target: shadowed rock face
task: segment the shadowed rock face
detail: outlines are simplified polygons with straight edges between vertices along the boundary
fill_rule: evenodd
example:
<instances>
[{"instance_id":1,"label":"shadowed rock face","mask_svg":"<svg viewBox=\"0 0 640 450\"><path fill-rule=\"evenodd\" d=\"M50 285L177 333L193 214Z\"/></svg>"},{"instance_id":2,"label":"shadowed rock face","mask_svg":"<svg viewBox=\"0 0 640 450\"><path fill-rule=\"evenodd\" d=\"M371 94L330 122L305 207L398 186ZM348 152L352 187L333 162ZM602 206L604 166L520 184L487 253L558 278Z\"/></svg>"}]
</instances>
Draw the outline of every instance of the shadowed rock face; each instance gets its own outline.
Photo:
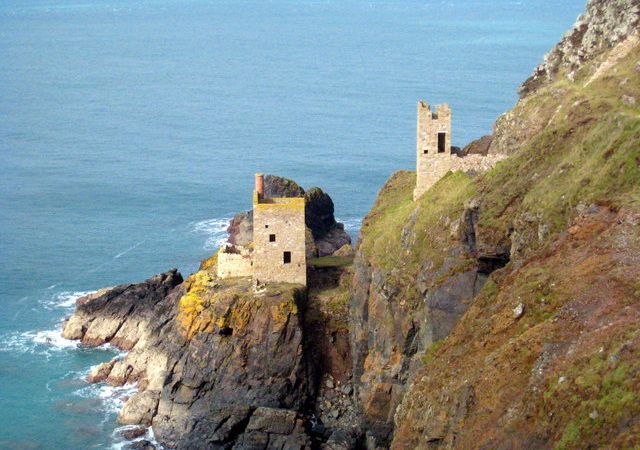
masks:
<instances>
[{"instance_id":1,"label":"shadowed rock face","mask_svg":"<svg viewBox=\"0 0 640 450\"><path fill-rule=\"evenodd\" d=\"M127 356L98 366L89 377L91 381L105 380L114 386L138 381L140 390L127 401L118 419L121 423L152 425L158 441L171 448L306 448L311 444L298 411L303 410L314 390L312 370L303 351L303 332L297 308L303 294L294 287L275 287L255 298L247 285L211 286L211 293L201 293L206 312L195 312L187 321L180 300L189 286L176 271L172 270L141 283L114 287L77 300L77 311L64 325L63 336L91 345L112 344L130 351Z\"/></svg>"},{"instance_id":2,"label":"shadowed rock face","mask_svg":"<svg viewBox=\"0 0 640 450\"><path fill-rule=\"evenodd\" d=\"M426 244L413 236L423 227L417 224L418 216L424 212L423 206L410 201L413 177L409 178L405 172L394 175L382 190L370 215L366 219L354 264L354 275L349 309L350 331L354 371L354 385L362 422L361 426L366 434L369 448L388 448L393 440L395 411L404 397L412 376L423 364L424 350L448 337L487 280L487 275L508 262L509 249L493 245L477 232L478 205L469 201L458 214L452 215L451 227L440 230L438 234L446 236L448 244L440 250L441 263L436 263L435 257L421 256L417 267L385 267L380 258L412 259L409 253ZM368 227L375 227L377 221L390 222L378 205L387 202L385 197L400 189L405 191L404 202L408 199L415 208L407 220L401 220L392 234L402 235L402 245L396 248L375 256L362 248L383 237L371 234ZM499 264L487 265L482 262L497 255L504 257ZM395 179L403 180L401 187Z\"/></svg>"},{"instance_id":3,"label":"shadowed rock face","mask_svg":"<svg viewBox=\"0 0 640 450\"><path fill-rule=\"evenodd\" d=\"M314 245L317 256L323 256L330 255L343 246L351 243L351 238L344 230L344 226L336 221L334 215L334 205L331 197L319 188L312 188L305 193L304 189L293 181L285 178L271 175L265 175L264 180L265 196L270 197L305 197L306 211L305 221L313 236ZM252 211L246 211L235 215L231 220L227 230L229 234L228 242L237 245L249 245L253 239L253 218Z\"/></svg>"},{"instance_id":4,"label":"shadowed rock face","mask_svg":"<svg viewBox=\"0 0 640 450\"><path fill-rule=\"evenodd\" d=\"M491 145L492 139L493 139L491 135L485 135L478 139L473 141L465 146L457 155L463 157L469 155L476 154L484 156L488 154Z\"/></svg>"}]
</instances>

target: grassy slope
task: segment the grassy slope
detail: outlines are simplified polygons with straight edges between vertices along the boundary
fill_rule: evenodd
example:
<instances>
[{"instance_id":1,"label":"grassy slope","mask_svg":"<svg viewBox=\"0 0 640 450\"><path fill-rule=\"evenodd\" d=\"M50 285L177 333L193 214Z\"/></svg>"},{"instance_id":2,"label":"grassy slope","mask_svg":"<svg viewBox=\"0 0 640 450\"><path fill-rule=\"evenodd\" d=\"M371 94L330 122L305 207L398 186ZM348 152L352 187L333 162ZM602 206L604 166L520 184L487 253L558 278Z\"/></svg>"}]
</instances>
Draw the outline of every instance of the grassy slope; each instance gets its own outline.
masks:
<instances>
[{"instance_id":1,"label":"grassy slope","mask_svg":"<svg viewBox=\"0 0 640 450\"><path fill-rule=\"evenodd\" d=\"M638 352L640 333L640 238L640 110L622 103L623 94L640 99L640 79L636 67L640 52L637 47L610 72L585 87L591 68L585 67L574 83L558 82L541 90L517 106L522 114L542 114L548 125L486 176L472 179L460 174L449 174L414 205L410 198L415 175L400 171L388 181L363 225L360 251L373 264L385 270L391 281L407 288L404 292L407 301L419 301L411 287L422 262L428 259L434 262L433 271L442 263L442 255L452 244L451 223L459 216L467 199L480 199L479 235L486 241L502 242L513 228L536 228L521 245L517 260L495 274L449 338L433 352L397 414L396 448L447 444L462 448L481 446L584 448L590 446L637 447L640 430L640 356ZM519 321L514 318L513 307L523 303L526 312ZM577 215L591 204L590 214Z\"/></svg>"}]
</instances>

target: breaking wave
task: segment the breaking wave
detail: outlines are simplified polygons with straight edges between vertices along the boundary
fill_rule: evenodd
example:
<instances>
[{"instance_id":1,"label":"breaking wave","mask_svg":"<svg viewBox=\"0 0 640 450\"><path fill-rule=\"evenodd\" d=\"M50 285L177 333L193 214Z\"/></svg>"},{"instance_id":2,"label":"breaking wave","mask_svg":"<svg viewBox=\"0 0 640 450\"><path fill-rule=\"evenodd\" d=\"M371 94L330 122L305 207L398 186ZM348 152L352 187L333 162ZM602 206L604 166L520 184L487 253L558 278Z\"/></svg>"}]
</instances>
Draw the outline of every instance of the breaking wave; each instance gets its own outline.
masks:
<instances>
[{"instance_id":1,"label":"breaking wave","mask_svg":"<svg viewBox=\"0 0 640 450\"><path fill-rule=\"evenodd\" d=\"M362 218L348 218L344 219L340 218L336 218L336 221L344 224L345 231L351 236L354 243L357 239L362 223Z\"/></svg>"},{"instance_id":2,"label":"breaking wave","mask_svg":"<svg viewBox=\"0 0 640 450\"><path fill-rule=\"evenodd\" d=\"M191 231L195 233L204 235L207 237L203 247L206 250L215 250L224 244L228 237L227 228L231 219L230 217L226 217L220 218L209 219L193 223L191 226Z\"/></svg>"},{"instance_id":3,"label":"breaking wave","mask_svg":"<svg viewBox=\"0 0 640 450\"><path fill-rule=\"evenodd\" d=\"M70 309L74 307L77 299L87 295L95 291L79 291L73 292L63 291L55 294L49 298L41 300L40 302L45 308L50 310L59 309Z\"/></svg>"}]
</instances>

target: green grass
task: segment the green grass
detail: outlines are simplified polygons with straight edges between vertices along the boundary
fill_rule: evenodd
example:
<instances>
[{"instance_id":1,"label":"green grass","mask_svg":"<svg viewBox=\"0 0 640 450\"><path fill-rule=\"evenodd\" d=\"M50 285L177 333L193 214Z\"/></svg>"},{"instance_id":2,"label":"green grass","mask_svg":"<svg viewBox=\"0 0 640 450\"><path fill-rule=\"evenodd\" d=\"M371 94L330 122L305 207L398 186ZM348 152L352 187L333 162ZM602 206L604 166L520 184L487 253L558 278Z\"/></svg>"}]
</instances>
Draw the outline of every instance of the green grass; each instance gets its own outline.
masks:
<instances>
[{"instance_id":1,"label":"green grass","mask_svg":"<svg viewBox=\"0 0 640 450\"><path fill-rule=\"evenodd\" d=\"M339 267L345 267L350 266L353 262L353 256L344 257L338 256L324 256L326 257L312 258L308 260L308 265L312 267L322 268Z\"/></svg>"},{"instance_id":2,"label":"green grass","mask_svg":"<svg viewBox=\"0 0 640 450\"><path fill-rule=\"evenodd\" d=\"M537 222L545 224L551 237L566 228L571 218L575 216L577 204L606 204L615 208L625 206L640 207L640 109L627 107L621 102L622 95L632 95L640 99L640 83L634 69L640 50L635 50L618 68L614 76L606 76L585 87L577 83L561 81L542 89L527 101L515 106L516 116L541 115L548 124L540 133L530 139L509 158L499 164L480 180L478 189L484 193L479 223L485 230L485 235L501 239L524 212L535 217ZM532 241L531 250L535 250L536 243Z\"/></svg>"},{"instance_id":3,"label":"green grass","mask_svg":"<svg viewBox=\"0 0 640 450\"><path fill-rule=\"evenodd\" d=\"M422 359L424 365L428 364L435 359L436 355L444 343L445 339L433 342L425 351L423 358Z\"/></svg>"},{"instance_id":4,"label":"green grass","mask_svg":"<svg viewBox=\"0 0 640 450\"><path fill-rule=\"evenodd\" d=\"M374 206L363 222L360 251L364 253L370 262L387 273L387 278L390 283L406 288L404 295L410 297L416 296L416 291L410 287L415 285L415 278L425 261L430 261L431 270L437 270L442 264L447 252L456 241L451 235L450 230L452 225L460 216L464 208L464 202L475 193L472 178L462 172L448 173L416 202L411 198L415 184L415 172L400 171L394 174L381 190Z\"/></svg>"}]
</instances>

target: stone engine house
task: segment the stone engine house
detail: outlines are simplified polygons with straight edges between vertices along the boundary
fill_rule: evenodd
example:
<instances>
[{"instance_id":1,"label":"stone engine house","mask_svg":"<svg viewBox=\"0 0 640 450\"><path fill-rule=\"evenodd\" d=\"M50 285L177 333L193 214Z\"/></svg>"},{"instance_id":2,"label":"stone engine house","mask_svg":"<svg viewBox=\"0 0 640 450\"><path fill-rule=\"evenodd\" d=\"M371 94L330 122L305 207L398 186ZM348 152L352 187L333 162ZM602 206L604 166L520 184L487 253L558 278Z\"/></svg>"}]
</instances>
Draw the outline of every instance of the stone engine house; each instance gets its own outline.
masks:
<instances>
[{"instance_id":1,"label":"stone engine house","mask_svg":"<svg viewBox=\"0 0 640 450\"><path fill-rule=\"evenodd\" d=\"M417 160L416 169L417 173L416 186L413 197L415 201L452 168L451 147L451 108L446 104L438 105L433 112L428 103L419 100L417 112Z\"/></svg>"},{"instance_id":2,"label":"stone engine house","mask_svg":"<svg viewBox=\"0 0 640 450\"><path fill-rule=\"evenodd\" d=\"M413 201L418 200L421 196L450 171L463 171L472 176L489 170L499 161L507 156L497 153L484 155L478 154L472 154L462 157L456 152L452 152L451 137L451 108L446 104L438 105L433 112L426 101L419 101L417 111L416 186L413 193Z\"/></svg>"},{"instance_id":3,"label":"stone engine house","mask_svg":"<svg viewBox=\"0 0 640 450\"><path fill-rule=\"evenodd\" d=\"M253 195L253 244L247 247L227 244L218 251L217 273L220 278L243 277L252 276L255 287L269 283L294 283L306 285L306 242L305 201L304 197L294 198L274 198L264 197L264 179L262 174L255 174L255 189Z\"/></svg>"},{"instance_id":4,"label":"stone engine house","mask_svg":"<svg viewBox=\"0 0 640 450\"><path fill-rule=\"evenodd\" d=\"M256 174L255 187L253 198L253 229L254 257L253 272L254 284L258 285L270 282L285 282L306 285L306 247L305 198L265 198L264 193L264 183L262 174Z\"/></svg>"}]
</instances>

